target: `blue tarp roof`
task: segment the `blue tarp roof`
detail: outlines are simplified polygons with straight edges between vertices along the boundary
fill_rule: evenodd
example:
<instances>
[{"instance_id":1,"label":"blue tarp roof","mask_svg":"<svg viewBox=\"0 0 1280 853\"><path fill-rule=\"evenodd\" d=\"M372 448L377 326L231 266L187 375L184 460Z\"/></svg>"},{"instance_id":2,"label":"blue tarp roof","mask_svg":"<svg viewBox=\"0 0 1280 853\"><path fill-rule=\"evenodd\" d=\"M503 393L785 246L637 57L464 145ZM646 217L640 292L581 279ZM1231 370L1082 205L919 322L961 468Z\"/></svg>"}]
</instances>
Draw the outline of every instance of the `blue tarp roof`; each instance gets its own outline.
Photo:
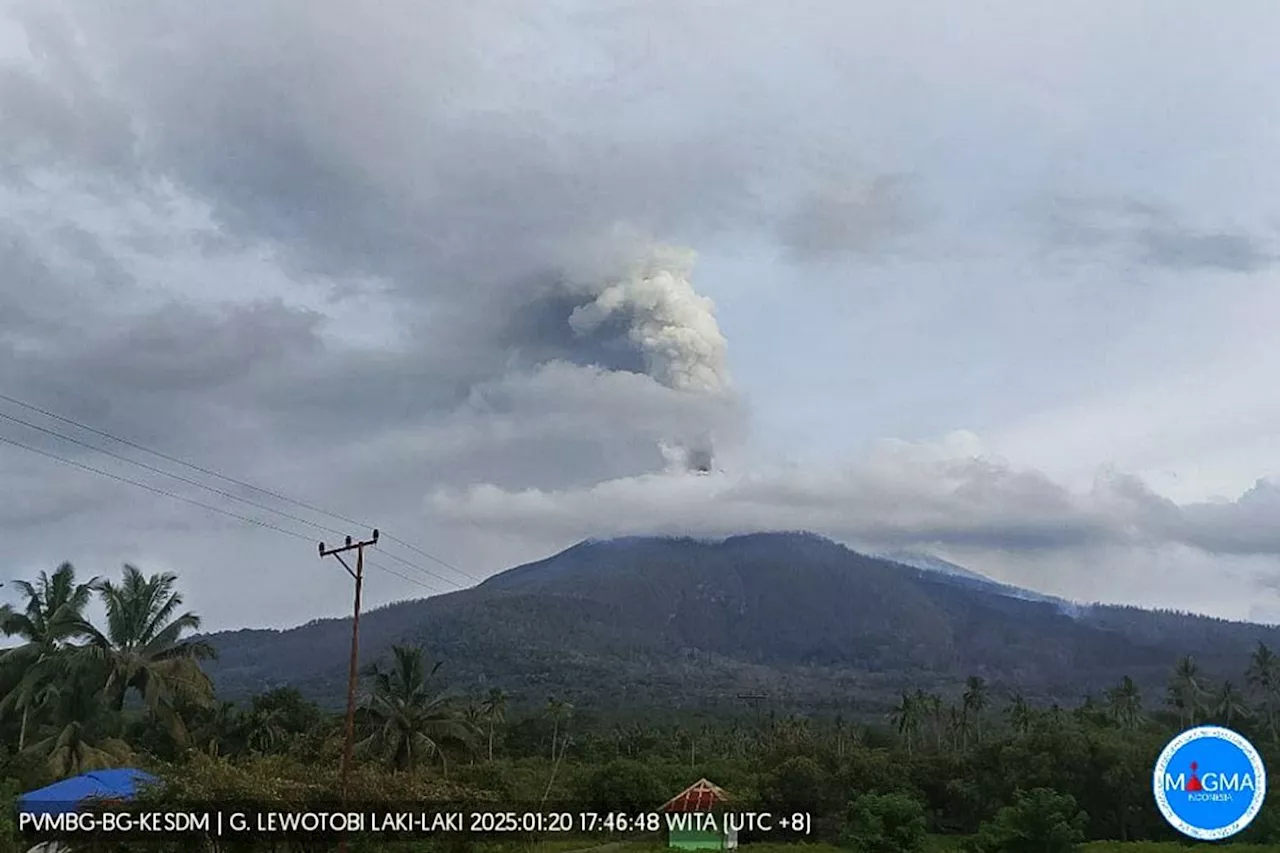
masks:
<instances>
[{"instance_id":1,"label":"blue tarp roof","mask_svg":"<svg viewBox=\"0 0 1280 853\"><path fill-rule=\"evenodd\" d=\"M17 800L18 811L29 813L58 813L74 811L86 805L92 800L131 800L141 786L158 782L157 778L141 770L128 768L95 771L66 779L43 788L23 794Z\"/></svg>"}]
</instances>

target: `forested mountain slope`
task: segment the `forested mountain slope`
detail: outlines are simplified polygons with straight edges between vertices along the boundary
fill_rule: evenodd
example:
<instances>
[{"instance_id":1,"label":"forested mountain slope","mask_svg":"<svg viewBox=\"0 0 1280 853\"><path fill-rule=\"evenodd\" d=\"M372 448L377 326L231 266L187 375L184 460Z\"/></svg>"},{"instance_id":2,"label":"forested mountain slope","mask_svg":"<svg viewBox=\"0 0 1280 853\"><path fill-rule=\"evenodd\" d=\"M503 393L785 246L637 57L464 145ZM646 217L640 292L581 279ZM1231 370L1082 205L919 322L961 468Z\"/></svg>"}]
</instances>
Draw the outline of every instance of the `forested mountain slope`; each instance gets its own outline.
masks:
<instances>
[{"instance_id":1,"label":"forested mountain slope","mask_svg":"<svg viewBox=\"0 0 1280 853\"><path fill-rule=\"evenodd\" d=\"M824 538L805 533L762 533L714 541L654 537L584 542L550 558L500 573L472 589L383 608L362 617L362 661L383 657L393 643L423 645L445 662L450 683L464 689L494 684L536 703L554 692L585 708L613 709L652 706L725 708L739 706L738 693L767 693L778 706L870 712L881 707L903 686L931 686L944 692L972 674L1043 700L1074 701L1130 675L1148 691L1159 691L1178 656L1194 654L1206 672L1235 678L1258 640L1280 647L1280 629L1185 615L1100 606L1073 609L1053 600L1017 597L1016 590L966 574L933 571L866 556ZM350 620L326 620L285 631L248 630L210 635L221 657L210 669L221 693L234 697L282 684L295 685L326 704L338 705L344 696Z\"/></svg>"}]
</instances>

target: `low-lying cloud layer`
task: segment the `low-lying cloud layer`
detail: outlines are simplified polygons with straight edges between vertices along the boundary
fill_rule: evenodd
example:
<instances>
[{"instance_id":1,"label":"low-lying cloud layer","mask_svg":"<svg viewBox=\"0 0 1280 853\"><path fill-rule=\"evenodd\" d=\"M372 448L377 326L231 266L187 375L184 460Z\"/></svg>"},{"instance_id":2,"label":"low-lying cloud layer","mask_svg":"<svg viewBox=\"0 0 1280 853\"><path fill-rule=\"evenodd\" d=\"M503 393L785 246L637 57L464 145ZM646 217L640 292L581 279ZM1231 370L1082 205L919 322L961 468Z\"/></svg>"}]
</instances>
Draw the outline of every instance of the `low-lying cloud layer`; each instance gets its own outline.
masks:
<instances>
[{"instance_id":1,"label":"low-lying cloud layer","mask_svg":"<svg viewBox=\"0 0 1280 853\"><path fill-rule=\"evenodd\" d=\"M945 548L982 548L1033 552L1120 545L1142 548L1187 546L1212 555L1280 555L1280 534L1270 524L1280 512L1280 485L1264 479L1234 502L1177 504L1156 494L1131 475L1105 474L1088 491L1074 492L1033 469L1022 469L980 453L963 453L961 446L979 447L975 436L960 433L939 446L890 443L858 464L825 470L806 469L695 478L657 474L608 481L583 489L509 491L482 484L465 491L434 494L428 509L463 523L542 531L561 537L650 533L724 535L755 529L810 529L876 548L929 545Z\"/></svg>"},{"instance_id":2,"label":"low-lying cloud layer","mask_svg":"<svg viewBox=\"0 0 1280 853\"><path fill-rule=\"evenodd\" d=\"M427 512L481 530L518 529L556 543L592 537L656 534L720 537L754 530L808 530L823 533L872 553L918 548L978 566L996 578L1083 601L1127 601L1144 594L1148 605L1198 610L1222 608L1224 580L1245 588L1258 583L1272 587L1280 541L1275 522L1280 513L1280 483L1263 479L1236 500L1178 504L1155 493L1136 477L1113 473L1101 474L1090 489L1075 492L1033 469L1018 468L985 452L976 436L959 432L938 444L886 443L858 463L825 469L790 469L699 477L668 473L613 480L580 489L510 491L487 485L435 493L428 502ZM1231 615L1273 621L1280 612L1257 601Z\"/></svg>"}]
</instances>

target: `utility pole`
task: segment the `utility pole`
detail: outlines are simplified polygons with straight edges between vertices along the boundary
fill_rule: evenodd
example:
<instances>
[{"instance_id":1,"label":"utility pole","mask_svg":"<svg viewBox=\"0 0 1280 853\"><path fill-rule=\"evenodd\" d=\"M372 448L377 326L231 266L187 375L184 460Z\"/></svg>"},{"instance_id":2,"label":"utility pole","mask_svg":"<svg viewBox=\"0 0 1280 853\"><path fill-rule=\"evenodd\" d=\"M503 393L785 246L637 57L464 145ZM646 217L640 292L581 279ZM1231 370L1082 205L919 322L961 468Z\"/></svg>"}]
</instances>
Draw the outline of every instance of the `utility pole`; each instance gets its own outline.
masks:
<instances>
[{"instance_id":1,"label":"utility pole","mask_svg":"<svg viewBox=\"0 0 1280 853\"><path fill-rule=\"evenodd\" d=\"M759 727L761 722L760 707L760 703L768 698L767 694L751 693L739 693L737 698L744 700L756 713L756 719L757 727Z\"/></svg>"},{"instance_id":2,"label":"utility pole","mask_svg":"<svg viewBox=\"0 0 1280 853\"><path fill-rule=\"evenodd\" d=\"M347 803L348 782L353 750L355 708L359 645L359 624L365 547L375 546L379 538L379 530L373 529L371 539L363 541L353 541L352 536L347 536L344 545L327 550L323 542L319 543L319 557L334 556L355 581L354 609L349 671L345 739L341 770L341 794L343 806ZM354 572L343 558L342 553L356 550L356 567ZM345 835L340 849L346 850Z\"/></svg>"}]
</instances>

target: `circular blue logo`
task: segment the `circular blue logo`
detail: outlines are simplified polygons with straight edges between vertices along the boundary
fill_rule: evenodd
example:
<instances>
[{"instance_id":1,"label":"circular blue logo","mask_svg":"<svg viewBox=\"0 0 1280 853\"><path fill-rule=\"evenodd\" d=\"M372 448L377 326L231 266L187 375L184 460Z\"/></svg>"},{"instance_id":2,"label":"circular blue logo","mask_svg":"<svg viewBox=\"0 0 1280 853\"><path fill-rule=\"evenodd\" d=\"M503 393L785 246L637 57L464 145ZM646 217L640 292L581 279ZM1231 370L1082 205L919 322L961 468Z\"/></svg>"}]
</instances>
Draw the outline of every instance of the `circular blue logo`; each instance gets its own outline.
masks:
<instances>
[{"instance_id":1,"label":"circular blue logo","mask_svg":"<svg viewBox=\"0 0 1280 853\"><path fill-rule=\"evenodd\" d=\"M1264 802L1266 790L1266 772L1259 754L1249 741L1235 731L1215 726L1203 726L1188 730L1174 738L1161 753L1154 770L1153 787L1156 804L1164 818L1178 831L1196 840L1208 841L1225 839L1244 830L1257 815Z\"/></svg>"}]
</instances>

